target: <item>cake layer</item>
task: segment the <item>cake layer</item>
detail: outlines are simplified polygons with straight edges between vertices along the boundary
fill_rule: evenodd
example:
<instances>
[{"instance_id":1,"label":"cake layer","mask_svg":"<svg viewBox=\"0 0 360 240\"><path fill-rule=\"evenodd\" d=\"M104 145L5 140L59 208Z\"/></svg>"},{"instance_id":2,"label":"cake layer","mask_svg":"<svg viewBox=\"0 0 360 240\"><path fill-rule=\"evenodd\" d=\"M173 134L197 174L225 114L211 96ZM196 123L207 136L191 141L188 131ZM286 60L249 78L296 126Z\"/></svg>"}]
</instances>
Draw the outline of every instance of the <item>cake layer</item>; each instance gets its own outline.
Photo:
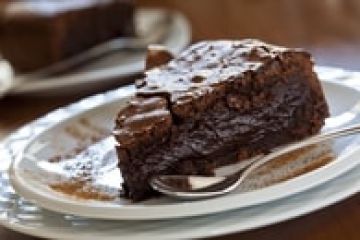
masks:
<instances>
[{"instance_id":1,"label":"cake layer","mask_svg":"<svg viewBox=\"0 0 360 240\"><path fill-rule=\"evenodd\" d=\"M47 0L43 1L33 0L20 0L4 3L0 3L0 51L4 58L10 61L17 71L30 71L38 69L74 55L91 47L97 44L116 37L133 35L134 31L133 18L134 8L132 0L59 0L55 1Z\"/></svg>"},{"instance_id":2,"label":"cake layer","mask_svg":"<svg viewBox=\"0 0 360 240\"><path fill-rule=\"evenodd\" d=\"M215 167L230 163L261 153L267 152L277 146L306 137L319 131L328 115L328 109L318 80L312 69L313 65L309 54L302 51L276 47L254 40L243 41L222 41L202 42L194 45L163 66L149 70L139 85L136 98L137 105L131 104L119 113L116 125L115 136L118 142L119 164L124 180L124 187L128 196L135 200L140 200L154 194L147 182L151 176L159 174L190 174L211 175ZM142 124L138 124L136 128L128 128L135 119L143 119ZM152 104L152 108L146 107L149 101L162 101L161 106ZM149 116L153 117L148 122Z\"/></svg>"}]
</instances>

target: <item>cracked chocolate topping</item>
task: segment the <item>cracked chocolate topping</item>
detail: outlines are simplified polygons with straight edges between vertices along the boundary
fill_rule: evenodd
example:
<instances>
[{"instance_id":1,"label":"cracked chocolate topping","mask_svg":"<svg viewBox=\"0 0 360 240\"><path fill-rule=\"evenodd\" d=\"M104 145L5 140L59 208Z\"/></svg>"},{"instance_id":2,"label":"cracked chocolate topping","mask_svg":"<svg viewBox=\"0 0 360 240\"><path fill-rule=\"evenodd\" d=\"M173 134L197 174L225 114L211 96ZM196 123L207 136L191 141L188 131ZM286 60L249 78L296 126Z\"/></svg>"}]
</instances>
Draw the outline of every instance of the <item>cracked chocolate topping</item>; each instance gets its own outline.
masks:
<instances>
[{"instance_id":1,"label":"cracked chocolate topping","mask_svg":"<svg viewBox=\"0 0 360 240\"><path fill-rule=\"evenodd\" d=\"M255 71L262 66L264 62L269 61L279 56L279 54L288 50L285 48L273 46L256 40L249 39L240 41L206 41L195 44L186 50L166 65L155 68L145 72L144 85L138 88L138 95L159 95L164 94L169 95L172 103L180 103L185 98L191 97L194 98L204 95L211 91L212 87L224 81L228 81L232 79L238 78L248 71Z\"/></svg>"}]
</instances>

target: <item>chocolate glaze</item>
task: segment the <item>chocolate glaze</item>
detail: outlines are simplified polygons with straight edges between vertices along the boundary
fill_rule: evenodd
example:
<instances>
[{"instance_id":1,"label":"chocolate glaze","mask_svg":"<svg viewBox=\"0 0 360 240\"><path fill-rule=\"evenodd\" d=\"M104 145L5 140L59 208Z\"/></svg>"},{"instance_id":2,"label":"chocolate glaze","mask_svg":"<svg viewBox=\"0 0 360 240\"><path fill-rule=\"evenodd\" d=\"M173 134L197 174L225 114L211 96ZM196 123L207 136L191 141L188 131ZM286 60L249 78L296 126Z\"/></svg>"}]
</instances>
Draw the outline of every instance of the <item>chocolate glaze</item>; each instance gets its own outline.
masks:
<instances>
[{"instance_id":1,"label":"chocolate glaze","mask_svg":"<svg viewBox=\"0 0 360 240\"><path fill-rule=\"evenodd\" d=\"M127 147L141 144L142 142L151 140L154 136L164 133L160 130L166 131L170 129L171 124L172 120L170 112L167 109L167 104L166 100L158 97L153 97L151 98L136 98L130 101L128 106L123 112L119 114L116 124L122 126L121 128L115 129L114 133L116 136L118 141L121 142L121 146L127 146ZM161 126L161 128L157 127Z\"/></svg>"},{"instance_id":2,"label":"chocolate glaze","mask_svg":"<svg viewBox=\"0 0 360 240\"><path fill-rule=\"evenodd\" d=\"M273 147L314 134L320 129L328 115L328 109L318 80L312 69L313 65L309 54L299 50L287 49L266 44L256 40L245 40L241 41L223 41L201 42L190 47L167 64L146 72L143 85L138 87L137 99L141 99L136 106L132 104L119 113L115 135L118 142L119 165L123 176L129 198L140 201L153 193L147 182L149 177L156 174L211 174L214 167L235 161L238 153L240 159L259 153L268 151ZM164 122L165 114L156 119L152 119L138 128L130 128L122 119L131 119L136 108L135 119L148 118L147 114L155 109L147 110L147 104L143 103L144 99L155 99L163 104L157 104L156 110L168 111ZM127 135L122 134L123 130L131 133ZM133 133L138 133L136 137L131 137Z\"/></svg>"},{"instance_id":3,"label":"chocolate glaze","mask_svg":"<svg viewBox=\"0 0 360 240\"><path fill-rule=\"evenodd\" d=\"M157 95L165 92L171 96L171 102L177 104L181 103L182 98L190 96L196 98L206 94L211 90L211 88L224 81L228 81L243 76L246 71L255 71L262 66L265 62L275 58L288 49L279 47L275 47L256 40L248 40L239 41L214 41L208 42L206 41L195 44L190 47L173 60L164 66L145 72L147 85L138 88L138 95ZM202 79L202 81L194 81L194 79Z\"/></svg>"},{"instance_id":4,"label":"chocolate glaze","mask_svg":"<svg viewBox=\"0 0 360 240\"><path fill-rule=\"evenodd\" d=\"M166 64L171 60L174 58L173 54L167 49L163 46L159 45L149 45L147 51L146 58L146 62L145 66L146 70L153 69L151 68L159 67Z\"/></svg>"}]
</instances>

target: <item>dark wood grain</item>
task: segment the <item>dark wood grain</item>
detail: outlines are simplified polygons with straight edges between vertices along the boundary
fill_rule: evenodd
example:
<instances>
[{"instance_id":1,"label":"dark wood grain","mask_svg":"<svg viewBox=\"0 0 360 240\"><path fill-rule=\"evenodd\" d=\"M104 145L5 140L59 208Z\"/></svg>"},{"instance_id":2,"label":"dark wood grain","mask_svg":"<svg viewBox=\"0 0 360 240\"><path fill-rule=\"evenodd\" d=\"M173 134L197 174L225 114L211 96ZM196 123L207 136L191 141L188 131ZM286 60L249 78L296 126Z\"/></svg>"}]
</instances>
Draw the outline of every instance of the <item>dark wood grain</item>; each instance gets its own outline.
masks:
<instances>
[{"instance_id":1,"label":"dark wood grain","mask_svg":"<svg viewBox=\"0 0 360 240\"><path fill-rule=\"evenodd\" d=\"M275 0L198 0L194 1L172 0L138 0L138 4L142 6L160 6L182 11L190 20L193 25L193 40L224 38L235 38L254 37L280 44L304 47L309 49L313 52L318 63L360 70L360 3L356 0L315 1L311 0ZM342 239L355 240L360 239L360 193L353 197L314 213L293 220L251 231L219 237L214 239L276 240L280 239L303 240L335 240ZM0 100L0 139L4 137L22 125L54 109L72 102L81 97L39 98L12 97ZM0 240L34 240L35 238L23 235L0 227Z\"/></svg>"}]
</instances>

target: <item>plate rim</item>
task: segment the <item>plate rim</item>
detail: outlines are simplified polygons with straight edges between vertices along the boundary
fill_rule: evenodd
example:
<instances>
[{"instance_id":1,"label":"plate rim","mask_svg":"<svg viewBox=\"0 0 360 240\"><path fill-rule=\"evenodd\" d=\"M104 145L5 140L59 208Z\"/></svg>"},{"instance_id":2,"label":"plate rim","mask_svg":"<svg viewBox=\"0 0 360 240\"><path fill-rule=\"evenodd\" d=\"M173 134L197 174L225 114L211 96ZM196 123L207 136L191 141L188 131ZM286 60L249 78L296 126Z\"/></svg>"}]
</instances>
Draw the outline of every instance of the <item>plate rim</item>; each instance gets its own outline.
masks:
<instances>
[{"instance_id":1,"label":"plate rim","mask_svg":"<svg viewBox=\"0 0 360 240\"><path fill-rule=\"evenodd\" d=\"M227 234L233 234L260 228L284 222L288 220L300 217L320 210L340 202L359 193L360 193L360 185L355 185L350 188L340 191L336 194L326 198L316 199L302 208L298 208L290 212L288 211L279 218L278 215L274 216L265 221L260 224L254 224L250 227L241 225L241 221L229 227L224 227L219 231L209 231L205 234L194 234L187 232L179 236L178 239L213 237L221 236ZM38 237L60 239L71 239L73 236L63 234L55 229L51 230L46 230L34 227L27 227L23 225L6 221L2 221L0 217L0 224L5 227L12 230L25 234ZM169 239L167 237L151 236L148 240L154 240ZM120 235L115 237L104 237L104 240L121 239ZM86 236L84 237L76 237L80 240L85 239L92 239ZM128 239L137 239L135 236ZM307 191L313 191L316 189L311 189ZM332 179L330 181L336 181L336 179ZM94 237L93 239L99 239L98 237Z\"/></svg>"},{"instance_id":2,"label":"plate rim","mask_svg":"<svg viewBox=\"0 0 360 240\"><path fill-rule=\"evenodd\" d=\"M59 201L54 195L50 197L25 188L26 180L20 179L16 171L17 164L23 159L20 153L10 167L10 181L18 193L26 198L36 202L37 205L55 211L68 214L75 214L80 216L100 219L119 220L152 220L167 219L187 217L211 214L263 204L285 198L305 191L325 183L354 168L359 163L354 163L351 165L347 165L334 172L337 165L344 164L345 160L332 162L320 168L285 182L279 183L261 190L241 194L223 196L223 197L193 202L174 203L157 206L150 205L142 206L128 206L121 208L114 206L104 206L100 207L92 206L88 206L82 202L67 199L66 201ZM86 112L126 97L127 96L119 96L119 98L115 98L106 103L104 102L93 108L88 108L74 114L68 118L62 119L60 123L54 124L45 129L44 131L35 137L38 137L60 124L65 120L78 116ZM264 195L273 195L272 192L277 192L274 197L259 200L250 204L235 204L242 200L240 195L244 198L255 198L251 195L260 195L259 191ZM297 187L297 191L286 192L280 190L289 184L300 185L303 187ZM339 86L353 90L360 94L360 91L340 83L334 82L330 82L325 80L324 83L332 85ZM301 182L308 181L315 177L319 178L309 184L302 186ZM331 174L330 177L322 178L322 174L326 171ZM35 140L33 139L29 140L21 153ZM116 215L103 215L104 210ZM43 196L53 201L43 201ZM211 207L205 208L200 207L205 204ZM353 152L347 159L354 157ZM140 215L136 214L138 212L143 212ZM198 212L193 212L195 208ZM154 218L154 213L158 213ZM144 210L148 212L145 215ZM59 203L63 204L60 207ZM117 213L112 213L117 210ZM60 200L66 199L65 197ZM170 212L175 212L176 214Z\"/></svg>"}]
</instances>

